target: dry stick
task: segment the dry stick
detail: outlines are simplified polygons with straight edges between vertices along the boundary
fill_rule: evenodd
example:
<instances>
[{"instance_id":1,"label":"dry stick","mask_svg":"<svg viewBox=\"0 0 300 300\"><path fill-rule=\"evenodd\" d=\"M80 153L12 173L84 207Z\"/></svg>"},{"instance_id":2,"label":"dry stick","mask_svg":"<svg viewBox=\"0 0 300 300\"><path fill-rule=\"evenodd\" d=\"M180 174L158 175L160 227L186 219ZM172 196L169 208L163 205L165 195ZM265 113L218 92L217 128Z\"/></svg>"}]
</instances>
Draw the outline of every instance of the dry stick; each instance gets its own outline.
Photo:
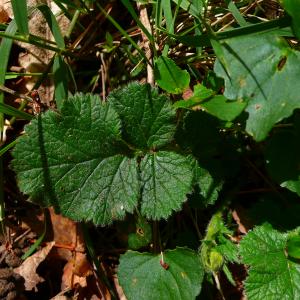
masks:
<instances>
[{"instance_id":1,"label":"dry stick","mask_svg":"<svg viewBox=\"0 0 300 300\"><path fill-rule=\"evenodd\" d=\"M241 14L244 15L250 10L258 4L264 0L259 0L252 3L245 8L241 8ZM228 17L233 15L231 13L227 13L219 19L212 23L211 26L214 26L223 21ZM235 19L232 20L221 28L218 32L222 31L226 28L231 25L235 22Z\"/></svg>"},{"instance_id":2,"label":"dry stick","mask_svg":"<svg viewBox=\"0 0 300 300\"><path fill-rule=\"evenodd\" d=\"M141 22L148 31L151 35L152 34L152 30L148 15L146 6L141 4L137 3L137 6L140 12L140 20ZM152 56L151 43L150 41L143 31L141 29L141 33L143 41L143 47L145 51L146 58L147 58L149 62L152 62ZM154 86L154 73L153 66L151 66L148 62L147 65L147 83L148 83L152 86Z\"/></svg>"},{"instance_id":3,"label":"dry stick","mask_svg":"<svg viewBox=\"0 0 300 300\"><path fill-rule=\"evenodd\" d=\"M33 99L30 97L24 94L19 93L2 85L0 85L0 91L7 93L12 95L26 100L30 102L33 102Z\"/></svg>"}]
</instances>

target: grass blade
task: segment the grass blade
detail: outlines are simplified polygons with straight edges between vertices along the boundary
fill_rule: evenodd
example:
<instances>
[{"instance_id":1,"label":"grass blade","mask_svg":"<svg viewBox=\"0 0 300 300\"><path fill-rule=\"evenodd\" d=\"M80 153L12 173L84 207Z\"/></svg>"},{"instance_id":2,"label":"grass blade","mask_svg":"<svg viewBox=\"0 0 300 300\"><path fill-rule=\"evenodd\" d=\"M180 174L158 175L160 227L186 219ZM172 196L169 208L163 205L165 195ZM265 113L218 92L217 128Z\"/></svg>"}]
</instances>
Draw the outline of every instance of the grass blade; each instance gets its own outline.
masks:
<instances>
[{"instance_id":1,"label":"grass blade","mask_svg":"<svg viewBox=\"0 0 300 300\"><path fill-rule=\"evenodd\" d=\"M131 44L139 53L144 59L147 63L151 65L144 52L138 45L130 36L119 24L118 22L105 11L100 4L96 2L96 4L99 9L106 17L117 29Z\"/></svg>"},{"instance_id":2,"label":"grass blade","mask_svg":"<svg viewBox=\"0 0 300 300\"><path fill-rule=\"evenodd\" d=\"M9 58L13 40L3 38L1 42L0 49L0 84L3 85L5 81L5 75L7 68ZM5 237L4 221L5 215L4 192L4 188L3 183L4 182L3 163L2 157L0 157L0 215L1 231ZM10 34L15 34L17 27L15 20L12 20L6 29L5 33ZM1 112L0 112L0 144L4 143L3 142L4 116ZM4 93L0 91L0 103L3 104L4 102Z\"/></svg>"},{"instance_id":3,"label":"grass blade","mask_svg":"<svg viewBox=\"0 0 300 300\"><path fill-rule=\"evenodd\" d=\"M3 38L1 42L0 49L0 85L4 85L5 81L5 76L7 69L8 62L12 45L13 41L14 40L10 39ZM10 35L14 35L17 30L17 26L15 20L12 20L8 26L5 32L5 33ZM0 103L4 103L4 95L1 91L0 94Z\"/></svg>"},{"instance_id":4,"label":"grass blade","mask_svg":"<svg viewBox=\"0 0 300 300\"><path fill-rule=\"evenodd\" d=\"M13 141L7 145L2 147L1 149L0 147L0 157L4 154L10 149L16 145L17 141L15 140Z\"/></svg>"},{"instance_id":5,"label":"grass blade","mask_svg":"<svg viewBox=\"0 0 300 300\"><path fill-rule=\"evenodd\" d=\"M62 56L60 55L56 55L54 59L53 68L54 79L55 91L55 99L57 106L58 109L62 108L63 100L67 99L68 95L69 70L69 69Z\"/></svg>"},{"instance_id":6,"label":"grass blade","mask_svg":"<svg viewBox=\"0 0 300 300\"><path fill-rule=\"evenodd\" d=\"M18 32L19 30L20 34L27 36L29 35L28 17L27 6L27 1L25 0L11 0L12 7L15 20L18 27Z\"/></svg>"},{"instance_id":7,"label":"grass blade","mask_svg":"<svg viewBox=\"0 0 300 300\"><path fill-rule=\"evenodd\" d=\"M166 26L167 32L173 34L174 32L173 19L172 15L171 4L169 0L165 1L162 1L161 5L166 22ZM167 56L169 48L169 47L168 43L166 43L163 49L162 55L165 56Z\"/></svg>"},{"instance_id":8,"label":"grass blade","mask_svg":"<svg viewBox=\"0 0 300 300\"><path fill-rule=\"evenodd\" d=\"M4 103L0 103L0 113L9 115L15 117L27 120L31 120L33 117L33 116L29 114L19 110L11 106L7 105Z\"/></svg>"},{"instance_id":9,"label":"grass blade","mask_svg":"<svg viewBox=\"0 0 300 300\"><path fill-rule=\"evenodd\" d=\"M176 5L178 5L183 9L187 11L189 13L194 17L198 19L201 12L202 11L198 11L194 4L187 0L174 0L172 1L176 3Z\"/></svg>"},{"instance_id":10,"label":"grass blade","mask_svg":"<svg viewBox=\"0 0 300 300\"><path fill-rule=\"evenodd\" d=\"M44 229L42 234L41 235L29 249L25 252L21 258L22 259L24 260L33 254L40 245L42 242L46 234L47 228L47 220L46 213L44 213Z\"/></svg>"},{"instance_id":11,"label":"grass blade","mask_svg":"<svg viewBox=\"0 0 300 300\"><path fill-rule=\"evenodd\" d=\"M228 0L226 2L228 5L228 9L236 20L237 22L241 27L246 26L248 25L247 21L244 18L238 9L235 4L232 0L228 1Z\"/></svg>"},{"instance_id":12,"label":"grass blade","mask_svg":"<svg viewBox=\"0 0 300 300\"><path fill-rule=\"evenodd\" d=\"M154 4L155 6L155 29L159 28L163 25L161 24L162 22L162 3L165 2L161 0L157 0L156 4Z\"/></svg>"},{"instance_id":13,"label":"grass blade","mask_svg":"<svg viewBox=\"0 0 300 300\"><path fill-rule=\"evenodd\" d=\"M57 21L54 15L48 6L44 4L40 4L42 5L38 5L36 8L41 11L41 12L44 16L52 33L58 47L62 49L65 49L65 44L64 39Z\"/></svg>"},{"instance_id":14,"label":"grass blade","mask_svg":"<svg viewBox=\"0 0 300 300\"><path fill-rule=\"evenodd\" d=\"M63 100L67 99L68 93L68 85L69 79L68 72L68 68L63 58L60 54L57 54L54 59L53 68L54 79L55 89L55 98L58 109L60 109L62 105ZM65 45L64 38L62 34L58 23L55 16L47 5L41 4L36 7L41 11L45 18L51 31L56 42L59 48L64 49Z\"/></svg>"},{"instance_id":15,"label":"grass blade","mask_svg":"<svg viewBox=\"0 0 300 300\"><path fill-rule=\"evenodd\" d=\"M140 29L141 27L141 29L147 37L153 46L154 42L153 37L151 34L141 22L134 9L130 2L127 0L121 0L121 1L137 24Z\"/></svg>"}]
</instances>

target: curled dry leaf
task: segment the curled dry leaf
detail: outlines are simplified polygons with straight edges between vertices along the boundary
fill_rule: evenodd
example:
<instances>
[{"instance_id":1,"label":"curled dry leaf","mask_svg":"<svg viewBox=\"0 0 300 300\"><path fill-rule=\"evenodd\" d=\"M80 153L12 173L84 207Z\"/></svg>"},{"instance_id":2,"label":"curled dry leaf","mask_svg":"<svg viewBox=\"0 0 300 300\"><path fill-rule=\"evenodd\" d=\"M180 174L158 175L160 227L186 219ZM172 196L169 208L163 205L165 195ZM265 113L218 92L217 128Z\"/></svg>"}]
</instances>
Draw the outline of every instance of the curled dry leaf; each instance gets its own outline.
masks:
<instances>
[{"instance_id":1,"label":"curled dry leaf","mask_svg":"<svg viewBox=\"0 0 300 300\"><path fill-rule=\"evenodd\" d=\"M44 279L37 274L36 271L41 262L43 262L53 247L55 243L56 242L51 242L47 244L47 246L43 248L31 256L26 259L20 266L14 269L14 272L18 274L23 277L25 281L24 286L25 284L25 290L30 291L33 289L36 289L37 284L44 281Z\"/></svg>"}]
</instances>

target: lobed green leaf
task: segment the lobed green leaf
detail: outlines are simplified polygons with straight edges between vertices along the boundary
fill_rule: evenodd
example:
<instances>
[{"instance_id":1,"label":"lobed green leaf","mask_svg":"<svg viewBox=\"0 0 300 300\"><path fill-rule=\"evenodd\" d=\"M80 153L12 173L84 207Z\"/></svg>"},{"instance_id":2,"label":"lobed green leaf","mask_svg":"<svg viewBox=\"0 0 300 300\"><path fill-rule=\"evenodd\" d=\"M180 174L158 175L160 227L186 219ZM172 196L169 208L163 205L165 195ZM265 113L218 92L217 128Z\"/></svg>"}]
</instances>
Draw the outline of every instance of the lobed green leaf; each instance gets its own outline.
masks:
<instances>
[{"instance_id":1,"label":"lobed green leaf","mask_svg":"<svg viewBox=\"0 0 300 300\"><path fill-rule=\"evenodd\" d=\"M141 211L144 216L156 220L169 217L173 210L177 211L181 208L182 204L186 199L186 194L191 191L193 177L193 173L190 161L188 158L174 152L160 151L155 153L146 155L143 159L140 165L142 186L142 198Z\"/></svg>"},{"instance_id":2,"label":"lobed green leaf","mask_svg":"<svg viewBox=\"0 0 300 300\"><path fill-rule=\"evenodd\" d=\"M124 129L124 135L126 140L139 149L144 149L159 148L167 144L172 140L175 130L175 112L172 108L170 100L164 95L159 95L157 90L152 88L148 85L141 85L137 83L132 83L121 89L115 90L109 94L108 101L111 102L121 118Z\"/></svg>"},{"instance_id":3,"label":"lobed green leaf","mask_svg":"<svg viewBox=\"0 0 300 300\"><path fill-rule=\"evenodd\" d=\"M132 212L137 203L139 192L139 184L135 159L119 154L120 149L120 123L118 115L109 104L102 104L97 96L78 94L65 102L60 114L50 111L33 120L25 129L26 134L19 139L13 153L14 159L12 163L14 169L17 173L18 184L22 192L30 195L31 200L47 206L54 205L58 211L74 220L92 220L95 224L105 225L111 223L115 219L122 219L126 212Z\"/></svg>"},{"instance_id":4,"label":"lobed green leaf","mask_svg":"<svg viewBox=\"0 0 300 300\"><path fill-rule=\"evenodd\" d=\"M250 265L249 273L245 283L246 290L246 294L249 300L274 299L294 300L300 298L300 266L298 263L288 259L285 247L287 241L288 235L274 230L269 224L265 223L264 225L257 227L252 231L247 234L240 244L240 253L245 264Z\"/></svg>"}]
</instances>

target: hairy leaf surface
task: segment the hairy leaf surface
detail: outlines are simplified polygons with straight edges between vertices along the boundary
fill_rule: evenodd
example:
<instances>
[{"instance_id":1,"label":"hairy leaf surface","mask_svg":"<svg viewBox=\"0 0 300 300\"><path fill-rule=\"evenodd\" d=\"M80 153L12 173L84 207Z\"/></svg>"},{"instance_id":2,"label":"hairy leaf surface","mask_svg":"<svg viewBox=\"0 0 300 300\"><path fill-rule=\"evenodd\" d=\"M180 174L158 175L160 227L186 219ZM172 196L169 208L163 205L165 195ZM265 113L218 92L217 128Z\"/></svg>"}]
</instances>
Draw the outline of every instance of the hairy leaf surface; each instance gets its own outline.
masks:
<instances>
[{"instance_id":1,"label":"hairy leaf surface","mask_svg":"<svg viewBox=\"0 0 300 300\"><path fill-rule=\"evenodd\" d=\"M257 227L251 232L249 232L240 244L240 252L244 263L251 266L245 283L247 297L248 295L249 300L274 299L279 299L292 300L300 298L300 264L288 259L286 249L286 244L288 236L273 229L270 225L265 223L264 225Z\"/></svg>"},{"instance_id":2,"label":"hairy leaf surface","mask_svg":"<svg viewBox=\"0 0 300 300\"><path fill-rule=\"evenodd\" d=\"M139 191L139 184L135 159L129 158L119 153L121 148L119 142L121 134L119 117L110 104L102 104L97 96L79 94L64 103L61 114L51 111L39 116L25 127L26 134L20 138L13 152L13 167L17 173L19 186L22 192L29 194L32 200L46 206L53 205L64 215L75 220L91 220L97 224L105 225L111 223L113 219L122 219L126 212L132 212L137 203Z\"/></svg>"},{"instance_id":3,"label":"hairy leaf surface","mask_svg":"<svg viewBox=\"0 0 300 300\"><path fill-rule=\"evenodd\" d=\"M179 210L186 199L186 195L191 189L193 174L190 162L188 158L174 152L160 151L155 153L146 155L143 159L140 166L141 172L141 178L143 186L141 212L148 218L155 219L166 218L171 215L173 210Z\"/></svg>"},{"instance_id":4,"label":"hairy leaf surface","mask_svg":"<svg viewBox=\"0 0 300 300\"><path fill-rule=\"evenodd\" d=\"M223 43L224 49L224 58L226 62L226 71L219 61L215 65L215 71L217 75L225 79L225 90L224 95L229 99L237 100L242 99L249 101L246 110L250 115L247 121L246 130L258 141L264 140L274 124L291 115L294 109L300 107L300 87L298 83L298 79L300 75L300 69L294 67L300 63L300 53L290 48L284 39L271 33L262 33L260 34L242 36L227 40Z\"/></svg>"},{"instance_id":5,"label":"hairy leaf surface","mask_svg":"<svg viewBox=\"0 0 300 300\"><path fill-rule=\"evenodd\" d=\"M107 100L111 102L120 116L125 130L125 138L136 147L140 149L158 148L170 142L173 137L175 130L175 112L172 108L171 103L167 96L163 95L159 95L157 90L152 88L148 85L141 85L137 83L132 83L127 86L111 92Z\"/></svg>"},{"instance_id":6,"label":"hairy leaf surface","mask_svg":"<svg viewBox=\"0 0 300 300\"><path fill-rule=\"evenodd\" d=\"M204 272L199 256L193 250L182 248L178 248L174 250L168 250L163 253L165 268L161 265L162 256L148 253L142 253L131 251L127 251L120 259L120 263L118 273L118 278L128 300L150 300L165 299L188 300L194 299L200 293Z\"/></svg>"}]
</instances>

